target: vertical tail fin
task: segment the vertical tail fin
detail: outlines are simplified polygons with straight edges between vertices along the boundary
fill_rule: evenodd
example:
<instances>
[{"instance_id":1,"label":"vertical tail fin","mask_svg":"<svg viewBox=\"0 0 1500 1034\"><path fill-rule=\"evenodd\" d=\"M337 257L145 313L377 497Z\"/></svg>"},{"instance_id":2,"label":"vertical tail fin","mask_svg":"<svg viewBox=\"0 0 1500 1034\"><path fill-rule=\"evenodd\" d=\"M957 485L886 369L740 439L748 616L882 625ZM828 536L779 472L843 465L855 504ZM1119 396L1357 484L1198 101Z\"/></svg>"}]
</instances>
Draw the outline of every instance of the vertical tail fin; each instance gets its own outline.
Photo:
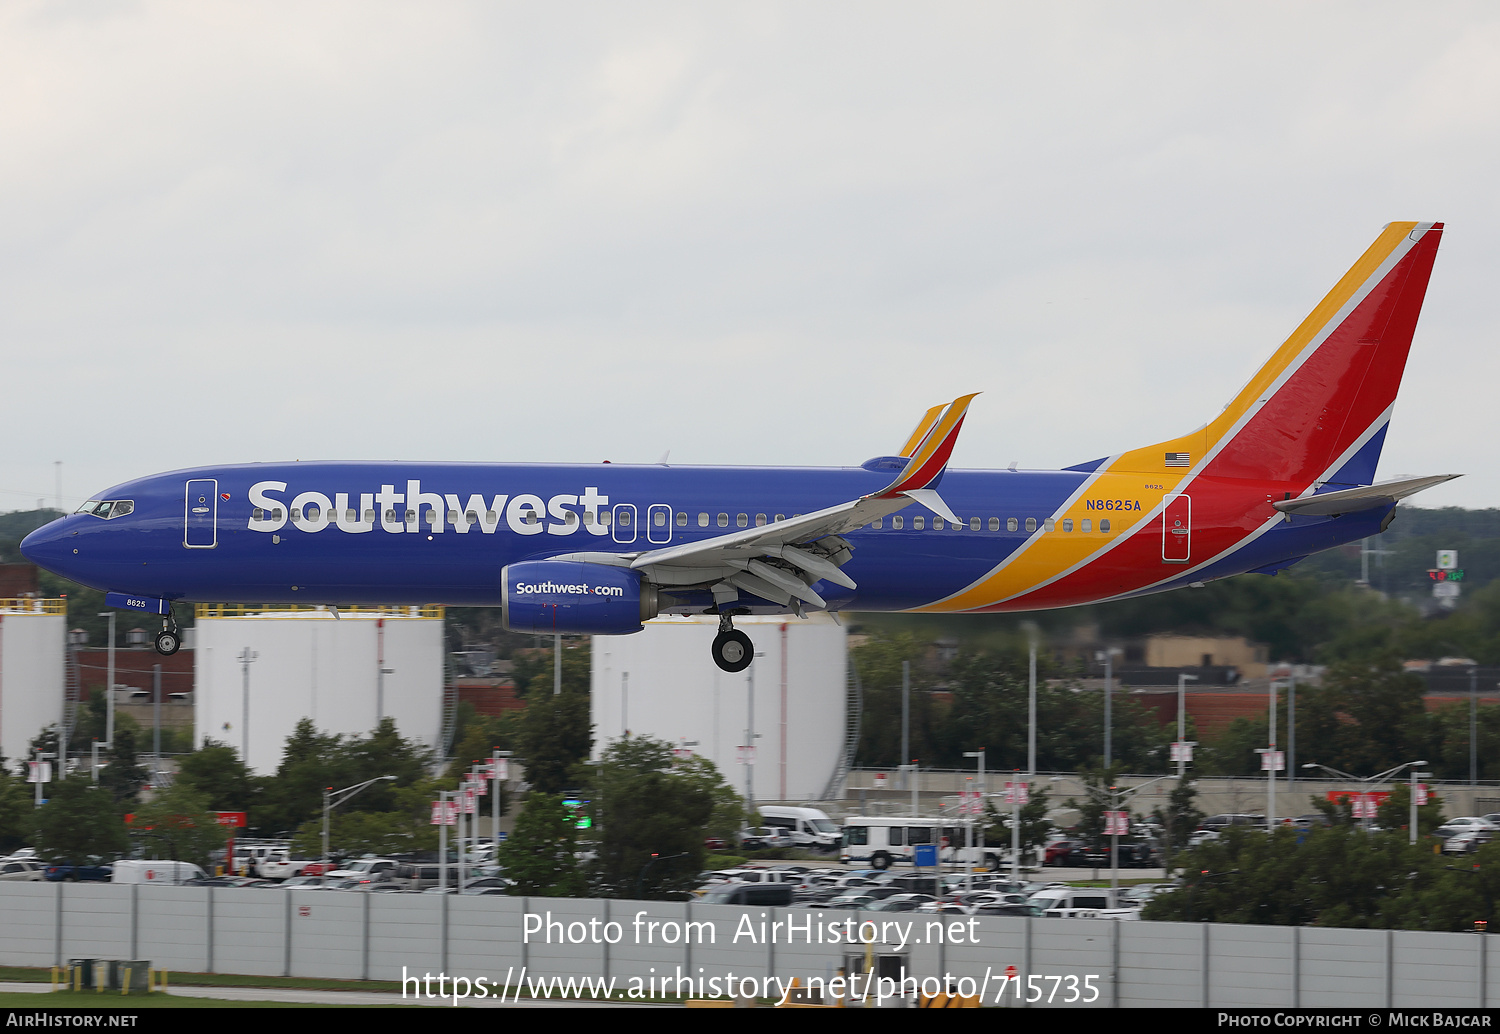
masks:
<instances>
[{"instance_id":1,"label":"vertical tail fin","mask_svg":"<svg viewBox=\"0 0 1500 1034\"><path fill-rule=\"evenodd\" d=\"M1269 480L1305 486L1320 482L1338 486L1371 484L1443 229L1443 223L1392 222L1223 412L1204 428L1184 437L1124 454L1111 466L1117 469Z\"/></svg>"}]
</instances>

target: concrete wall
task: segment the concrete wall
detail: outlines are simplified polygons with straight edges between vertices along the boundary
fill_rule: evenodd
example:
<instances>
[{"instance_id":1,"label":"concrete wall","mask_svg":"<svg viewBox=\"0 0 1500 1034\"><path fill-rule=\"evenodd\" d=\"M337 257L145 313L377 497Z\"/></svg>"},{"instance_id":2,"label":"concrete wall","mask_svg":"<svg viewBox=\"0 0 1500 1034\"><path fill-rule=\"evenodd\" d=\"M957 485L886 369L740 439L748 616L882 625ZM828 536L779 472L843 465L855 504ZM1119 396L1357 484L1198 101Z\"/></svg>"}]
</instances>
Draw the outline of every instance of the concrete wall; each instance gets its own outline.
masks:
<instances>
[{"instance_id":1,"label":"concrete wall","mask_svg":"<svg viewBox=\"0 0 1500 1034\"><path fill-rule=\"evenodd\" d=\"M917 979L968 977L991 1004L1018 1005L1017 989L1037 1007L1487 1007L1500 989L1500 951L1488 952L1488 936L1421 932L985 917L963 918L587 899L544 899L32 883L0 885L0 965L45 967L74 958L143 959L168 970L353 979L388 979L443 973L502 984L526 978L613 978L618 988L664 976L828 979L845 964L850 945L830 943L830 930L867 921L893 925L869 929L878 956L898 956ZM526 937L527 913L539 933ZM678 937L692 922L698 937ZM1020 979L1003 983L1009 966Z\"/></svg>"}]
</instances>

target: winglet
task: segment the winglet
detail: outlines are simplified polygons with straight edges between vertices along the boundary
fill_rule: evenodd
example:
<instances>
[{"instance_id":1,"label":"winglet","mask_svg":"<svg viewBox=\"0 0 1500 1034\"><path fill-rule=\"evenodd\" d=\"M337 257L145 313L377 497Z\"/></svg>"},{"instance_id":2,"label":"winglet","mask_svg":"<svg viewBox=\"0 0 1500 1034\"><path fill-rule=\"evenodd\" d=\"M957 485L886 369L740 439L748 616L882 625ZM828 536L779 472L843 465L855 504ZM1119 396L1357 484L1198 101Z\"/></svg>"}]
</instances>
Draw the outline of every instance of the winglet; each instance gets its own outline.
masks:
<instances>
[{"instance_id":1,"label":"winglet","mask_svg":"<svg viewBox=\"0 0 1500 1034\"><path fill-rule=\"evenodd\" d=\"M941 417L929 422L935 410L929 411L918 426L918 434L927 426L926 433L911 453L907 466L890 486L876 494L876 498L891 498L912 491L929 487L945 470L969 405L978 393L959 397L947 406Z\"/></svg>"}]
</instances>

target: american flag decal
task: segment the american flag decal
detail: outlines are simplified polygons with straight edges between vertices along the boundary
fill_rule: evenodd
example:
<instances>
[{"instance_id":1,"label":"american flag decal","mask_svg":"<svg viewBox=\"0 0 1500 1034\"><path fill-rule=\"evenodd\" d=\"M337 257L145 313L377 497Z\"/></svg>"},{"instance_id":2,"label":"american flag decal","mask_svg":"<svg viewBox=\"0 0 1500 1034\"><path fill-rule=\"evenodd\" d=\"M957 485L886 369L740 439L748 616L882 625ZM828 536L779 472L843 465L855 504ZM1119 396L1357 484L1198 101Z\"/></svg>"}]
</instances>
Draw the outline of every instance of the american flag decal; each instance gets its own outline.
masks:
<instances>
[{"instance_id":1,"label":"american flag decal","mask_svg":"<svg viewBox=\"0 0 1500 1034\"><path fill-rule=\"evenodd\" d=\"M1191 465L1190 460L1190 454L1185 452L1169 452L1165 454L1165 466L1170 467L1188 467Z\"/></svg>"}]
</instances>

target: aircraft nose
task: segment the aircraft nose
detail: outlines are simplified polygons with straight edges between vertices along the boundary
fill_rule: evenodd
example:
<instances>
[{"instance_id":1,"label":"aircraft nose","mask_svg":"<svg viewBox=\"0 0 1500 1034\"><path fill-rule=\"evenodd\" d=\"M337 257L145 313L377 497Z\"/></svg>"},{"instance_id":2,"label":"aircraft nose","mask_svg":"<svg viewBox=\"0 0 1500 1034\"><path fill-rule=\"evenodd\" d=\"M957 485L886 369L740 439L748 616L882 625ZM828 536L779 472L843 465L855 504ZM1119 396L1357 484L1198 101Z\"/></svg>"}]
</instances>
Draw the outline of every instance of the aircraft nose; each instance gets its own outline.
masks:
<instances>
[{"instance_id":1,"label":"aircraft nose","mask_svg":"<svg viewBox=\"0 0 1500 1034\"><path fill-rule=\"evenodd\" d=\"M66 568L72 566L68 562L73 556L73 547L68 543L76 537L68 517L63 517L53 521L30 533L22 541L19 548L28 561L55 573L67 576Z\"/></svg>"}]
</instances>

